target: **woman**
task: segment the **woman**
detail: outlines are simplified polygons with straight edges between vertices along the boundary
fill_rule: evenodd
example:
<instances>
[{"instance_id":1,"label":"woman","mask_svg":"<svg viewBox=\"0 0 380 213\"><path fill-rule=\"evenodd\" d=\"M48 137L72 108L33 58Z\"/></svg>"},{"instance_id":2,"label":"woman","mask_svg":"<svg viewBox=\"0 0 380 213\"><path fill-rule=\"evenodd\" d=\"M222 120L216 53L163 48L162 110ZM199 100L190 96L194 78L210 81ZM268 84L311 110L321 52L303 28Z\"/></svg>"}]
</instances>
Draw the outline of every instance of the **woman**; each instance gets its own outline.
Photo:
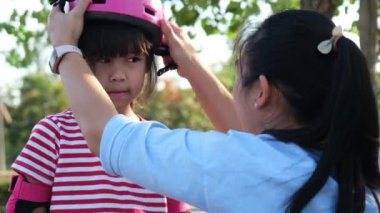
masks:
<instances>
[{"instance_id":1,"label":"woman","mask_svg":"<svg viewBox=\"0 0 380 213\"><path fill-rule=\"evenodd\" d=\"M147 188L194 205L209 212L307 212L378 212L372 191L379 188L378 147L378 118L376 104L365 59L355 44L343 36L330 20L316 13L307 11L288 11L271 16L256 31L251 24L242 29L235 43L236 62L238 75L233 95L236 112L244 131L231 130L226 134L218 132L198 132L185 129L171 130L157 122L135 122L124 116L118 115L107 96L79 55L71 53L66 55L59 66L62 80L74 113L93 152L100 155L105 170L114 175L123 176ZM162 21L162 29L170 47L171 55L181 70L195 70L186 74L193 76L206 72L179 29ZM49 32L53 45L69 43L74 45L82 26L76 23L81 20L87 3L82 0L82 8L73 13L64 15L53 9L50 18ZM98 117L96 122L92 121L90 112L81 110L91 106ZM65 26L65 33L54 28L56 24ZM213 90L215 97L226 97L224 93ZM84 99L77 94L97 94ZM209 80L198 79L198 83L207 85Z\"/></svg>"}]
</instances>

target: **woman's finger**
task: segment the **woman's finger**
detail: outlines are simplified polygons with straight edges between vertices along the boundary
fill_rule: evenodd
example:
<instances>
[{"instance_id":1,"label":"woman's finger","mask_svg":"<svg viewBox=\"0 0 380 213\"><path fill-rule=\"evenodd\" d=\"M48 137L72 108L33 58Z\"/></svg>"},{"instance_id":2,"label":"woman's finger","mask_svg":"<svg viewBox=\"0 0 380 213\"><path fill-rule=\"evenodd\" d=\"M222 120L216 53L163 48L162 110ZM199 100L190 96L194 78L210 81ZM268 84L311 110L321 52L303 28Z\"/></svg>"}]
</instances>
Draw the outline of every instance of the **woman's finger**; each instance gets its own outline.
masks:
<instances>
[{"instance_id":1,"label":"woman's finger","mask_svg":"<svg viewBox=\"0 0 380 213\"><path fill-rule=\"evenodd\" d=\"M76 15L81 16L83 16L91 1L92 3L92 0L80 0L79 2L71 12Z\"/></svg>"},{"instance_id":2,"label":"woman's finger","mask_svg":"<svg viewBox=\"0 0 380 213\"><path fill-rule=\"evenodd\" d=\"M58 5L54 6L53 6L50 12L50 16L56 13L60 12L60 10L58 6Z\"/></svg>"},{"instance_id":3,"label":"woman's finger","mask_svg":"<svg viewBox=\"0 0 380 213\"><path fill-rule=\"evenodd\" d=\"M162 20L161 23L161 29L167 41L172 40L170 39L175 39L175 36L173 30L171 26L167 20Z\"/></svg>"}]
</instances>

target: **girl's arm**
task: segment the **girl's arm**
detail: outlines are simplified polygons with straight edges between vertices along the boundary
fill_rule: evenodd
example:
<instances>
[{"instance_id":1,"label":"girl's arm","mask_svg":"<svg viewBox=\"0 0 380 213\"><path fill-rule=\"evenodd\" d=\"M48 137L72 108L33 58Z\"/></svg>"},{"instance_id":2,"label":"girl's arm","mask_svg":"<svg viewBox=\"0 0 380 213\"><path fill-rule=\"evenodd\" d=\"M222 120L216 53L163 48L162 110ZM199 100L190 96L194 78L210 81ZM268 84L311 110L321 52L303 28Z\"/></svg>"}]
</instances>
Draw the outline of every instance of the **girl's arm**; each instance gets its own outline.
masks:
<instances>
[{"instance_id":1,"label":"girl's arm","mask_svg":"<svg viewBox=\"0 0 380 213\"><path fill-rule=\"evenodd\" d=\"M203 108L216 129L225 132L230 129L241 130L241 125L236 114L231 94L210 70L202 63L193 47L190 43L188 38L184 32L180 28L163 20L161 28L169 46L172 59L178 64L178 73L183 77L188 79L193 89ZM166 58L165 60L171 60Z\"/></svg>"},{"instance_id":2,"label":"girl's arm","mask_svg":"<svg viewBox=\"0 0 380 213\"><path fill-rule=\"evenodd\" d=\"M21 174L17 175L13 175L11 180L9 189L10 195L6 205L6 212L9 213L26 212L39 213L43 213L48 212L50 204L51 194L51 187L49 186L43 185L29 176L25 176Z\"/></svg>"}]
</instances>

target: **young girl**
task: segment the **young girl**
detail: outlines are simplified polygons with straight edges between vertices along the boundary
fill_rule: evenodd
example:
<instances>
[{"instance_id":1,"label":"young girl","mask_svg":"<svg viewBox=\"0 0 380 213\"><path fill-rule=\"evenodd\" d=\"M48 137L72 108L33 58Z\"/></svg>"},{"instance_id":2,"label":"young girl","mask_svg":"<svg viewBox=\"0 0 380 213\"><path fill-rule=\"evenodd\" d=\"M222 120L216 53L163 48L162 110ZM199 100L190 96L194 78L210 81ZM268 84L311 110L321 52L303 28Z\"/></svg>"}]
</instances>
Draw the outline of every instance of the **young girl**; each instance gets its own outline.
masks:
<instances>
[{"instance_id":1,"label":"young girl","mask_svg":"<svg viewBox=\"0 0 380 213\"><path fill-rule=\"evenodd\" d=\"M68 110L61 113L47 116L36 124L26 145L12 166L19 176L14 180L13 193L7 205L7 212L30 212L34 209L53 212L170 212L174 213L183 212L190 212L190 207L183 203L143 188L131 181L118 177L108 175L102 168L98 157L94 156L89 149L72 111ZM126 115L136 121L143 121L142 117L134 113L133 106L135 99L141 95L149 95L154 88L156 80L156 72L153 55L157 38L140 28L123 21L122 16L115 16L109 15L101 16L93 11L87 18L84 24L84 29L79 40L79 47L82 51L87 63L98 80L106 91L118 113ZM118 6L131 7L129 3L123 0ZM144 165L139 162L134 162L143 167ZM134 1L138 3L143 4L143 1ZM92 118L96 121L96 113ZM89 94L83 94L89 98ZM85 109L90 111L92 107Z\"/></svg>"},{"instance_id":2,"label":"young girl","mask_svg":"<svg viewBox=\"0 0 380 213\"><path fill-rule=\"evenodd\" d=\"M70 103L88 142L95 154L100 153L102 164L109 173L126 177L146 187L192 204L210 212L378 212L379 205L374 191L380 187L380 177L378 161L379 147L379 128L376 101L365 59L359 48L340 31L328 18L311 11L293 10L276 14L266 19L260 27L249 24L240 33L236 41L237 69L237 79L233 95L238 117L245 131L230 131L226 134L218 132L199 132L186 129L169 129L159 122L136 122L125 116L118 115L99 83L86 77L92 73L84 64L84 60L77 54L69 53L60 64L61 75ZM63 45L62 41L75 44L75 38L79 36L74 30L80 28L81 18L73 21L73 17L81 17L82 13L63 15L53 8L50 18L49 33L54 45ZM199 62L187 48L187 42L164 21L162 27L169 44L171 54L180 69L201 69ZM98 116L98 122L93 124L90 113L83 109L93 105ZM67 27L68 32L63 32L53 25L58 23ZM96 94L96 98L91 99L78 95L78 91L84 94ZM145 166L135 165L136 160Z\"/></svg>"}]
</instances>

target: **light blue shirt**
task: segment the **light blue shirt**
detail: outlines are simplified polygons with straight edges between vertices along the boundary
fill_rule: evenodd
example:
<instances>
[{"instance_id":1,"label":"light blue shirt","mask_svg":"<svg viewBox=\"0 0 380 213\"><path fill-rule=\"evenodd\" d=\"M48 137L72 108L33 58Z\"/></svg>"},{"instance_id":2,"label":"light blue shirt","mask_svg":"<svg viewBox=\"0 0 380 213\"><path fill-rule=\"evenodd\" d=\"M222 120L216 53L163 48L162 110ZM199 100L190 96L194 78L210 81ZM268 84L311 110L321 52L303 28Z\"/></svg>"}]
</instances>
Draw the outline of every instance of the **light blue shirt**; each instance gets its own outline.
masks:
<instances>
[{"instance_id":1,"label":"light blue shirt","mask_svg":"<svg viewBox=\"0 0 380 213\"><path fill-rule=\"evenodd\" d=\"M179 129L171 130L159 122L134 122L121 115L116 115L110 119L104 130L101 143L100 156L104 169L112 175L122 176L151 190L188 203L211 213L272 212L284 212L291 199L292 195L301 187L310 176L316 167L316 162L312 155L295 144L280 142L268 134L257 135L231 130L227 134L214 131L204 132L192 131L188 129ZM305 208L304 212L335 212L338 185L333 178L329 178L325 185L321 190ZM372 195L366 194L366 212L377 212L377 207Z\"/></svg>"}]
</instances>

